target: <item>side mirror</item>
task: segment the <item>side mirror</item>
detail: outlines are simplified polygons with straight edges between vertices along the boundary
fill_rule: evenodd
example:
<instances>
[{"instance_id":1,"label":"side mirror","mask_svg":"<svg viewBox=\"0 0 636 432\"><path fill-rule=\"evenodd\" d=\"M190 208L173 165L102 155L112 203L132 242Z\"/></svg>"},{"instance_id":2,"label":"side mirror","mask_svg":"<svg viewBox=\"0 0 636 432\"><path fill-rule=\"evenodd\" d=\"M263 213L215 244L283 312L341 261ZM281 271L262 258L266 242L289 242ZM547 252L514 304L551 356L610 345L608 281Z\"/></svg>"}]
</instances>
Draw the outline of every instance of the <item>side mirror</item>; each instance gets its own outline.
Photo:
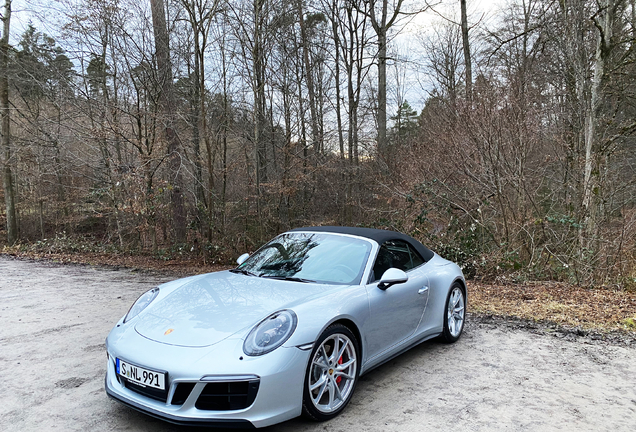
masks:
<instances>
[{"instance_id":1,"label":"side mirror","mask_svg":"<svg viewBox=\"0 0 636 432\"><path fill-rule=\"evenodd\" d=\"M236 261L238 265L240 265L246 261L248 259L250 255L247 253L245 253L238 257L238 258Z\"/></svg>"},{"instance_id":2,"label":"side mirror","mask_svg":"<svg viewBox=\"0 0 636 432\"><path fill-rule=\"evenodd\" d=\"M404 283L408 281L408 275L403 271L399 269L395 268L390 268L385 271L380 280L378 284L378 288L385 290L391 286L397 284Z\"/></svg>"}]
</instances>

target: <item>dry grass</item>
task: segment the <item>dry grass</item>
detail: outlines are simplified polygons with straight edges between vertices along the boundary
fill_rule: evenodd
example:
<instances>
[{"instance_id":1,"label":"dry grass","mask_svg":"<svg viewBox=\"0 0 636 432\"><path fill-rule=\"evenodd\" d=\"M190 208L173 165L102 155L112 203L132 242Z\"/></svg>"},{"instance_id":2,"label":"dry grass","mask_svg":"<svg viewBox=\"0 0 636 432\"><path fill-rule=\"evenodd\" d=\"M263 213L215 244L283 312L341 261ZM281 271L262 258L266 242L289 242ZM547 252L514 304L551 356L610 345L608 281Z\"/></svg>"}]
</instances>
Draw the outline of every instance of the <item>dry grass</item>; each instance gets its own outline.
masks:
<instances>
[{"instance_id":1,"label":"dry grass","mask_svg":"<svg viewBox=\"0 0 636 432\"><path fill-rule=\"evenodd\" d=\"M5 247L4 251L0 251L0 255L11 256L22 259L47 260L62 264L74 264L104 266L128 268L140 270L165 272L180 276L186 276L228 269L232 266L207 263L203 259L181 258L166 260L150 256L117 254L87 253L47 253L19 251Z\"/></svg>"},{"instance_id":2,"label":"dry grass","mask_svg":"<svg viewBox=\"0 0 636 432\"><path fill-rule=\"evenodd\" d=\"M517 285L497 285L472 282L469 286L469 309L477 313L504 316L513 316L524 319L553 322L562 325L602 330L621 330L636 331L636 293L602 287L596 288L583 288L561 283L547 282L540 282Z\"/></svg>"}]
</instances>

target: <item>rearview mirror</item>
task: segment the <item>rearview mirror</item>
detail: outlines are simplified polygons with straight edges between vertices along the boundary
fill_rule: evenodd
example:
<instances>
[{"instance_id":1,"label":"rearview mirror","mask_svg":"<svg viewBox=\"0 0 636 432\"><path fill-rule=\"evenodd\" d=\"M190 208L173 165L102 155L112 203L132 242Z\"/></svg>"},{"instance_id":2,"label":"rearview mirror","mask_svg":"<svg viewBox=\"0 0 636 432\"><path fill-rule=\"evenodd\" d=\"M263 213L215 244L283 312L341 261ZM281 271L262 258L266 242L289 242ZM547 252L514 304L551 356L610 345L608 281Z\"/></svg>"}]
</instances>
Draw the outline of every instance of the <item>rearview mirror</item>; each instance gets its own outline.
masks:
<instances>
[{"instance_id":1,"label":"rearview mirror","mask_svg":"<svg viewBox=\"0 0 636 432\"><path fill-rule=\"evenodd\" d=\"M378 284L378 288L385 290L391 286L397 284L404 283L408 281L408 275L403 271L399 269L395 268L390 268L385 271L380 280Z\"/></svg>"},{"instance_id":2,"label":"rearview mirror","mask_svg":"<svg viewBox=\"0 0 636 432\"><path fill-rule=\"evenodd\" d=\"M250 255L247 253L245 253L238 257L238 258L236 261L238 265L240 265L246 261L248 259Z\"/></svg>"}]
</instances>

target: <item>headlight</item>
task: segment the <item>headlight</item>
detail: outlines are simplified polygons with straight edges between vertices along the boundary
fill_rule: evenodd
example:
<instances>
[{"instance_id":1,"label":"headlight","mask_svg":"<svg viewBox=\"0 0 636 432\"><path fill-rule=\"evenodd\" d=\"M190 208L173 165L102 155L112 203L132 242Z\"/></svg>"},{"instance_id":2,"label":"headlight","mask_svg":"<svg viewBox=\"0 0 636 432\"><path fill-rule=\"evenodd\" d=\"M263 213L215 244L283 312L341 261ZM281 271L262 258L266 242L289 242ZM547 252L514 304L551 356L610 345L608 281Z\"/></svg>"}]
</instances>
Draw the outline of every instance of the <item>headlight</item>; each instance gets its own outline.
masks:
<instances>
[{"instance_id":1,"label":"headlight","mask_svg":"<svg viewBox=\"0 0 636 432\"><path fill-rule=\"evenodd\" d=\"M132 319L138 315L142 311L155 299L159 292L159 288L153 288L140 296L132 306L124 319L124 323Z\"/></svg>"},{"instance_id":2,"label":"headlight","mask_svg":"<svg viewBox=\"0 0 636 432\"><path fill-rule=\"evenodd\" d=\"M297 318L295 313L290 310L283 310L273 314L266 318L253 328L247 337L243 346L243 350L246 355L253 356L263 355L274 350L286 342L293 333L297 324Z\"/></svg>"}]
</instances>

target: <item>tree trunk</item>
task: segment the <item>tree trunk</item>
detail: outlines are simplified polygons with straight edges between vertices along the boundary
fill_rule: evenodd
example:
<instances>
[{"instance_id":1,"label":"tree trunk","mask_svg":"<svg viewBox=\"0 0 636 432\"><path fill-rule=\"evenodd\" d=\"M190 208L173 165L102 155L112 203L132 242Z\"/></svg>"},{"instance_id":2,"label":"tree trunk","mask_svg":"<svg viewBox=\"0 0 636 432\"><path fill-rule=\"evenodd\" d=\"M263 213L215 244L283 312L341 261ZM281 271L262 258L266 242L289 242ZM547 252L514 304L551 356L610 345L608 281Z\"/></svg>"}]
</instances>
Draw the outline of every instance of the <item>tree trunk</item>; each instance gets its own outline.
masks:
<instances>
[{"instance_id":1,"label":"tree trunk","mask_svg":"<svg viewBox=\"0 0 636 432\"><path fill-rule=\"evenodd\" d=\"M213 188L214 184L213 171L214 166L210 138L208 133L205 76L205 53L207 46L210 25L217 12L218 0L209 1L205 0L181 0L180 4L187 12L194 42L194 78L191 84L193 89L192 112L191 116L193 128L192 133L192 140L194 157L195 195L197 202L203 202L207 212L205 216L207 224L202 224L202 234L207 236L208 241L211 241L214 228L214 217ZM201 152L201 139L203 139L207 155L208 181L207 194L203 186ZM202 209L197 204L197 211L201 217L204 217Z\"/></svg>"},{"instance_id":2,"label":"tree trunk","mask_svg":"<svg viewBox=\"0 0 636 432\"><path fill-rule=\"evenodd\" d=\"M340 40L338 30L338 16L337 18L338 9L337 0L333 0L331 7L331 14L332 28L335 51L334 65L335 69L334 70L335 76L334 76L336 96L336 111L337 127L340 155L341 159L345 159L344 148L344 140L342 128L341 102L340 83Z\"/></svg>"},{"instance_id":3,"label":"tree trunk","mask_svg":"<svg viewBox=\"0 0 636 432\"><path fill-rule=\"evenodd\" d=\"M465 68L466 92L466 96L469 101L472 100L472 63L471 59L468 32L469 31L468 24L467 13L466 0L460 0L461 6L461 24L463 47L464 58Z\"/></svg>"},{"instance_id":4,"label":"tree trunk","mask_svg":"<svg viewBox=\"0 0 636 432\"><path fill-rule=\"evenodd\" d=\"M203 34L203 45L199 43L200 32L195 30L195 44L196 68L197 90L198 97L197 134L198 137L203 137L207 155L208 180L207 203L207 222L208 220L207 235L208 241L212 242L212 235L214 228L214 209L213 200L214 178L214 165L212 161L212 147L208 133L207 118L207 112L205 98L205 64L204 66L206 42L205 43L206 34ZM197 146L196 163L199 178L201 176L198 150Z\"/></svg>"},{"instance_id":5,"label":"tree trunk","mask_svg":"<svg viewBox=\"0 0 636 432\"><path fill-rule=\"evenodd\" d=\"M264 54L262 44L262 32L264 31L263 0L254 0L254 18L255 24L254 28L252 54L254 75L253 83L254 101L254 138L256 149L256 169L257 191L258 200L257 204L260 216L260 205L261 183L266 182L268 178L267 171L267 149L265 140L263 139L265 118L265 75Z\"/></svg>"},{"instance_id":6,"label":"tree trunk","mask_svg":"<svg viewBox=\"0 0 636 432\"><path fill-rule=\"evenodd\" d=\"M172 76L169 41L167 30L164 4L163 0L150 0L155 41L156 58L160 91L159 99L163 116L163 122L164 136L166 140L169 159L170 174L169 183L172 187L171 194L173 225L176 243L182 243L186 242L186 222L185 209L182 189L181 158L179 151L179 138L174 128L175 118L175 105Z\"/></svg>"},{"instance_id":7,"label":"tree trunk","mask_svg":"<svg viewBox=\"0 0 636 432\"><path fill-rule=\"evenodd\" d=\"M1 119L2 147L4 154L3 184L5 200L7 224L7 239L9 244L12 245L17 241L18 235L18 229L15 196L11 166L10 114L8 80L8 61L11 9L11 0L5 0L5 6L3 19L3 32L0 41L0 103Z\"/></svg>"},{"instance_id":8,"label":"tree trunk","mask_svg":"<svg viewBox=\"0 0 636 432\"><path fill-rule=\"evenodd\" d=\"M305 75L307 85L310 109L312 134L312 145L315 155L319 154L322 148L321 139L319 132L317 113L316 101L314 84L310 58L309 49L309 42L304 20L304 13L302 9L302 0L297 0L297 10L302 44Z\"/></svg>"},{"instance_id":9,"label":"tree trunk","mask_svg":"<svg viewBox=\"0 0 636 432\"><path fill-rule=\"evenodd\" d=\"M369 10L369 15L378 40L378 94L377 98L378 104L377 120L378 134L377 143L379 156L386 159L388 157L386 137L387 87L386 63L387 59L387 32L392 27L400 13L403 0L398 0L394 3L392 16L388 18L388 0L381 0L381 8L379 21L375 10L376 0L371 0L371 4Z\"/></svg>"},{"instance_id":10,"label":"tree trunk","mask_svg":"<svg viewBox=\"0 0 636 432\"><path fill-rule=\"evenodd\" d=\"M602 169L601 162L603 158L599 153L597 138L597 128L601 113L602 91L605 72L612 47L612 40L615 17L615 3L622 0L599 0L599 9L593 18L594 23L598 31L596 51L594 61L594 71L590 94L590 106L586 120L585 131L585 151L583 197L583 205L585 213L585 227L588 246L596 236L598 219L601 212L602 201L601 197L602 179Z\"/></svg>"},{"instance_id":11,"label":"tree trunk","mask_svg":"<svg viewBox=\"0 0 636 432\"><path fill-rule=\"evenodd\" d=\"M366 18L361 20L361 16L366 16L366 11L361 11L349 3L346 8L347 21L344 25L345 39L343 42L342 51L345 67L347 73L348 113L349 126L348 131L348 153L350 166L359 164L358 151L359 144L358 139L358 110L363 79L363 74L365 74L364 55L367 43L366 34Z\"/></svg>"},{"instance_id":12,"label":"tree trunk","mask_svg":"<svg viewBox=\"0 0 636 432\"><path fill-rule=\"evenodd\" d=\"M202 110L201 105L203 105L200 81L201 71L199 56L199 33L196 25L192 25L193 30L194 48L194 83L190 82L192 86L193 94L191 122L192 122L192 142L194 155L195 175L195 195L197 200L204 202L204 205L210 205L210 201L206 201L202 184L201 146L200 141L202 128L201 123Z\"/></svg>"},{"instance_id":13,"label":"tree trunk","mask_svg":"<svg viewBox=\"0 0 636 432\"><path fill-rule=\"evenodd\" d=\"M221 229L224 230L226 221L227 193L227 183L228 165L227 161L228 145L228 133L230 117L229 107L228 92L227 66L225 46L225 38L223 38L222 43L220 47L222 63L223 96L222 141L222 180L221 203Z\"/></svg>"},{"instance_id":14,"label":"tree trunk","mask_svg":"<svg viewBox=\"0 0 636 432\"><path fill-rule=\"evenodd\" d=\"M383 25L379 30L377 35L379 48L378 49L378 111L377 115L378 131L378 149L379 155L386 160L389 156L387 151L386 132L387 89L386 62L387 50L386 29Z\"/></svg>"}]
</instances>

